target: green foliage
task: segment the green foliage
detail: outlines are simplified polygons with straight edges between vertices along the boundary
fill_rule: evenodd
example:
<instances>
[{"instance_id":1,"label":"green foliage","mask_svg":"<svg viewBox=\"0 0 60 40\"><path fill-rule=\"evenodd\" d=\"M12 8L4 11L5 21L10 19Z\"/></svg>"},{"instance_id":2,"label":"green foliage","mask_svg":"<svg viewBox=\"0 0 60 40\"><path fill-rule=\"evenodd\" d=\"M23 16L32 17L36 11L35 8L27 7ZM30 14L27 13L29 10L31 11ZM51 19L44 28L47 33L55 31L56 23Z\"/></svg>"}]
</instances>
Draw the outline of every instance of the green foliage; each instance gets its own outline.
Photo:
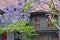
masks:
<instances>
[{"instance_id":1,"label":"green foliage","mask_svg":"<svg viewBox=\"0 0 60 40\"><path fill-rule=\"evenodd\" d=\"M55 14L56 10L53 4L52 6L51 4L51 8L49 9L51 9L50 13L53 14Z\"/></svg>"},{"instance_id":2,"label":"green foliage","mask_svg":"<svg viewBox=\"0 0 60 40\"><path fill-rule=\"evenodd\" d=\"M34 32L36 31L34 29L32 26L29 25L29 23L27 24L26 20L18 21L18 22L11 24L5 27L6 29L9 29L6 31L11 32L11 30L13 30L12 32L17 32L18 31L18 32L24 32L26 34L26 36L27 37L26 40L29 40L32 39L30 38L32 36L32 34L34 34L35 35ZM2 27L0 27L0 34L2 34L4 32L4 29ZM14 29L14 30L13 29ZM33 32L33 33L32 33Z\"/></svg>"},{"instance_id":3,"label":"green foliage","mask_svg":"<svg viewBox=\"0 0 60 40\"><path fill-rule=\"evenodd\" d=\"M50 12L51 14L55 14L56 10L54 5L53 0L51 0L47 3L51 6L50 8Z\"/></svg>"},{"instance_id":4,"label":"green foliage","mask_svg":"<svg viewBox=\"0 0 60 40\"><path fill-rule=\"evenodd\" d=\"M18 21L19 22L14 23L7 26L5 27L4 28L0 27L0 34L2 34L3 32L6 32L4 31L4 28L7 29L6 31L10 32L11 33L11 30L13 30L12 32L17 32L18 31L18 32L22 32L26 34L26 40L31 40L31 36L32 36L32 34L35 35L35 31L33 27L29 25L29 23L27 24L26 20ZM14 29L14 30L13 29Z\"/></svg>"},{"instance_id":5,"label":"green foliage","mask_svg":"<svg viewBox=\"0 0 60 40\"><path fill-rule=\"evenodd\" d=\"M25 3L24 8L22 10L25 12L27 12L30 7L30 4L32 3Z\"/></svg>"},{"instance_id":6,"label":"green foliage","mask_svg":"<svg viewBox=\"0 0 60 40\"><path fill-rule=\"evenodd\" d=\"M31 2L32 4L33 0L29 0L30 2L29 3L27 2L24 3L24 7L23 7L22 11L27 12L28 12L28 11L31 6Z\"/></svg>"},{"instance_id":7,"label":"green foliage","mask_svg":"<svg viewBox=\"0 0 60 40\"><path fill-rule=\"evenodd\" d=\"M31 38L30 37L32 36L32 32L36 32L35 31L33 27L28 24L30 23L26 24L28 23L24 20L23 21L19 21L14 24L17 25L16 30L21 32L21 31L25 33L27 38L26 39L26 40L30 40Z\"/></svg>"},{"instance_id":8,"label":"green foliage","mask_svg":"<svg viewBox=\"0 0 60 40\"><path fill-rule=\"evenodd\" d=\"M56 9L54 4L53 1L54 0L50 0L48 3L51 7L50 8L50 12L51 14L55 14L56 13ZM57 25L56 23L56 19L52 19L52 23ZM59 1L60 3L60 0L58 0ZM58 25L59 26L60 26L60 24Z\"/></svg>"},{"instance_id":9,"label":"green foliage","mask_svg":"<svg viewBox=\"0 0 60 40\"><path fill-rule=\"evenodd\" d=\"M56 23L56 19L52 19L52 23L55 24Z\"/></svg>"},{"instance_id":10,"label":"green foliage","mask_svg":"<svg viewBox=\"0 0 60 40\"><path fill-rule=\"evenodd\" d=\"M0 33L1 35L4 31L4 28L2 27L0 27Z\"/></svg>"},{"instance_id":11,"label":"green foliage","mask_svg":"<svg viewBox=\"0 0 60 40\"><path fill-rule=\"evenodd\" d=\"M16 27L16 25L15 24L11 24L6 27L6 28L10 30Z\"/></svg>"},{"instance_id":12,"label":"green foliage","mask_svg":"<svg viewBox=\"0 0 60 40\"><path fill-rule=\"evenodd\" d=\"M58 26L60 27L60 23Z\"/></svg>"},{"instance_id":13,"label":"green foliage","mask_svg":"<svg viewBox=\"0 0 60 40\"><path fill-rule=\"evenodd\" d=\"M47 3L50 5L52 4L52 0L51 0Z\"/></svg>"},{"instance_id":14,"label":"green foliage","mask_svg":"<svg viewBox=\"0 0 60 40\"><path fill-rule=\"evenodd\" d=\"M59 1L60 1L60 0L59 0Z\"/></svg>"},{"instance_id":15,"label":"green foliage","mask_svg":"<svg viewBox=\"0 0 60 40\"><path fill-rule=\"evenodd\" d=\"M16 25L14 24L10 24L4 28L8 29L6 31L10 32L8 33L15 31L12 29L16 28Z\"/></svg>"}]
</instances>

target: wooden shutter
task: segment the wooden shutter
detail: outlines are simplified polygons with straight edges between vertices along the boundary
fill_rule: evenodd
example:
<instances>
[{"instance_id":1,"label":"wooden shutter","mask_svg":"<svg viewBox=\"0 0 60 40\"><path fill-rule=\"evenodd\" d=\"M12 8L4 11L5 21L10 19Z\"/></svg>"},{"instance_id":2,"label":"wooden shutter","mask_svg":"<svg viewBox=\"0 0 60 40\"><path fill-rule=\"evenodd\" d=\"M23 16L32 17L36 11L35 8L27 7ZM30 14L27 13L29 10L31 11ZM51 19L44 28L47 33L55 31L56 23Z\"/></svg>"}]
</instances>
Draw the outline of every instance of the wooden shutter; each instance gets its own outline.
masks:
<instances>
[{"instance_id":1,"label":"wooden shutter","mask_svg":"<svg viewBox=\"0 0 60 40\"><path fill-rule=\"evenodd\" d=\"M3 32L5 33L2 33L2 40L7 40L7 33Z\"/></svg>"},{"instance_id":2,"label":"wooden shutter","mask_svg":"<svg viewBox=\"0 0 60 40\"><path fill-rule=\"evenodd\" d=\"M39 20L40 22L40 17L37 15L35 15L34 20L35 21L34 24L35 28L39 27L40 25Z\"/></svg>"}]
</instances>

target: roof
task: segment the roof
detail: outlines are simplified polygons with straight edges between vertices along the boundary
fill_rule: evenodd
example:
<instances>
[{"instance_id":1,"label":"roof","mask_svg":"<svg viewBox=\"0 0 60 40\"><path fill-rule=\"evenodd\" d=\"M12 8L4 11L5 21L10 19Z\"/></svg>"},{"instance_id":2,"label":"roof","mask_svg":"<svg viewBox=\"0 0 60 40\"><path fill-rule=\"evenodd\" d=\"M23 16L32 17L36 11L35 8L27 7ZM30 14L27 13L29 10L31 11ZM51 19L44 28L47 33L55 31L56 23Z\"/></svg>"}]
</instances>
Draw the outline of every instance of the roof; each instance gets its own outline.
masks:
<instances>
[{"instance_id":1,"label":"roof","mask_svg":"<svg viewBox=\"0 0 60 40\"><path fill-rule=\"evenodd\" d=\"M30 8L32 9L27 12L30 12L41 11L41 10L47 12L51 11L50 10L50 6L47 2L50 0L39 0L39 3L35 2L34 2L30 5L34 7ZM17 0L0 0L0 9L2 9L11 4L13 5L17 5L15 4L19 1ZM60 4L58 0L53 0L54 4L56 9L60 11ZM25 0L21 0L23 1Z\"/></svg>"}]
</instances>

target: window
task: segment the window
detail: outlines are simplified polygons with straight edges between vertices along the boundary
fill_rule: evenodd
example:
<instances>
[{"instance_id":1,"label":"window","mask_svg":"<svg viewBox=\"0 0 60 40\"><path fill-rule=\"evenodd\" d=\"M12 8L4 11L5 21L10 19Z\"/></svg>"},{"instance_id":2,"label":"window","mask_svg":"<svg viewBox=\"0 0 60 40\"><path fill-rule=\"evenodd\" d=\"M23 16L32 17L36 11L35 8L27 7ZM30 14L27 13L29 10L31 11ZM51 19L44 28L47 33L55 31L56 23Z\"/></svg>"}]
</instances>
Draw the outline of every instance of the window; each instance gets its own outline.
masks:
<instances>
[{"instance_id":1,"label":"window","mask_svg":"<svg viewBox=\"0 0 60 40\"><path fill-rule=\"evenodd\" d=\"M39 15L35 15L34 18L34 25L35 27L39 27L40 25L40 21L39 23L40 19L40 16Z\"/></svg>"},{"instance_id":2,"label":"window","mask_svg":"<svg viewBox=\"0 0 60 40\"><path fill-rule=\"evenodd\" d=\"M47 20L47 25L49 28L53 27L53 24L49 18Z\"/></svg>"}]
</instances>

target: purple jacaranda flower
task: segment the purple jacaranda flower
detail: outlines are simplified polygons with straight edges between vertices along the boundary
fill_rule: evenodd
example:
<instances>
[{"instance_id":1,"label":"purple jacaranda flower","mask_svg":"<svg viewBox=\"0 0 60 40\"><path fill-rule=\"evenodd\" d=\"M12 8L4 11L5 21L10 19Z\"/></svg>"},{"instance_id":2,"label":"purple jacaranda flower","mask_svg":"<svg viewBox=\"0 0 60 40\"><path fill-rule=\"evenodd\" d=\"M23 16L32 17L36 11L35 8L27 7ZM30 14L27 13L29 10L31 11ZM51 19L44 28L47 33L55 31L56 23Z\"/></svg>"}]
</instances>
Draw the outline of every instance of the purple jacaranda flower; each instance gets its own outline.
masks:
<instances>
[{"instance_id":1,"label":"purple jacaranda flower","mask_svg":"<svg viewBox=\"0 0 60 40\"><path fill-rule=\"evenodd\" d=\"M24 14L26 13L22 12L21 14L22 18L24 18Z\"/></svg>"},{"instance_id":2,"label":"purple jacaranda flower","mask_svg":"<svg viewBox=\"0 0 60 40\"><path fill-rule=\"evenodd\" d=\"M12 23L15 23L16 21L16 19L12 19Z\"/></svg>"},{"instance_id":3,"label":"purple jacaranda flower","mask_svg":"<svg viewBox=\"0 0 60 40\"><path fill-rule=\"evenodd\" d=\"M32 12L32 7L30 7L28 11L28 12Z\"/></svg>"},{"instance_id":4,"label":"purple jacaranda flower","mask_svg":"<svg viewBox=\"0 0 60 40\"><path fill-rule=\"evenodd\" d=\"M20 15L19 12L20 11L16 11L15 10L14 15Z\"/></svg>"},{"instance_id":5,"label":"purple jacaranda flower","mask_svg":"<svg viewBox=\"0 0 60 40\"><path fill-rule=\"evenodd\" d=\"M22 14L18 13L14 15L19 16Z\"/></svg>"},{"instance_id":6,"label":"purple jacaranda flower","mask_svg":"<svg viewBox=\"0 0 60 40\"><path fill-rule=\"evenodd\" d=\"M1 23L4 23L4 20L1 20Z\"/></svg>"},{"instance_id":7,"label":"purple jacaranda flower","mask_svg":"<svg viewBox=\"0 0 60 40\"><path fill-rule=\"evenodd\" d=\"M25 20L28 21L28 19Z\"/></svg>"},{"instance_id":8,"label":"purple jacaranda flower","mask_svg":"<svg viewBox=\"0 0 60 40\"><path fill-rule=\"evenodd\" d=\"M60 3L55 6L58 8L60 8Z\"/></svg>"},{"instance_id":9,"label":"purple jacaranda flower","mask_svg":"<svg viewBox=\"0 0 60 40\"><path fill-rule=\"evenodd\" d=\"M24 0L24 2L27 2L27 0Z\"/></svg>"},{"instance_id":10,"label":"purple jacaranda flower","mask_svg":"<svg viewBox=\"0 0 60 40\"><path fill-rule=\"evenodd\" d=\"M43 1L45 0L41 0L39 1Z\"/></svg>"},{"instance_id":11,"label":"purple jacaranda flower","mask_svg":"<svg viewBox=\"0 0 60 40\"><path fill-rule=\"evenodd\" d=\"M13 9L12 5L9 5L7 6L9 10Z\"/></svg>"},{"instance_id":12,"label":"purple jacaranda flower","mask_svg":"<svg viewBox=\"0 0 60 40\"><path fill-rule=\"evenodd\" d=\"M0 18L2 18L2 15L0 15Z\"/></svg>"},{"instance_id":13,"label":"purple jacaranda flower","mask_svg":"<svg viewBox=\"0 0 60 40\"><path fill-rule=\"evenodd\" d=\"M19 13L22 15L24 15L24 12L21 12L23 13Z\"/></svg>"},{"instance_id":14,"label":"purple jacaranda flower","mask_svg":"<svg viewBox=\"0 0 60 40\"><path fill-rule=\"evenodd\" d=\"M28 15L26 13L26 20L28 20Z\"/></svg>"},{"instance_id":15,"label":"purple jacaranda flower","mask_svg":"<svg viewBox=\"0 0 60 40\"><path fill-rule=\"evenodd\" d=\"M0 15L0 21L2 19L2 15Z\"/></svg>"},{"instance_id":16,"label":"purple jacaranda flower","mask_svg":"<svg viewBox=\"0 0 60 40\"><path fill-rule=\"evenodd\" d=\"M19 20L19 16L16 16L16 19Z\"/></svg>"},{"instance_id":17,"label":"purple jacaranda flower","mask_svg":"<svg viewBox=\"0 0 60 40\"><path fill-rule=\"evenodd\" d=\"M30 14L27 15L30 16Z\"/></svg>"},{"instance_id":18,"label":"purple jacaranda flower","mask_svg":"<svg viewBox=\"0 0 60 40\"><path fill-rule=\"evenodd\" d=\"M37 0L34 0L35 3Z\"/></svg>"},{"instance_id":19,"label":"purple jacaranda flower","mask_svg":"<svg viewBox=\"0 0 60 40\"><path fill-rule=\"evenodd\" d=\"M10 14L11 13L15 12L13 10L9 10Z\"/></svg>"},{"instance_id":20,"label":"purple jacaranda flower","mask_svg":"<svg viewBox=\"0 0 60 40\"><path fill-rule=\"evenodd\" d=\"M17 6L15 6L13 10L15 11L13 12L17 11L15 12L19 11L17 12L22 12L22 8L20 8Z\"/></svg>"},{"instance_id":21,"label":"purple jacaranda flower","mask_svg":"<svg viewBox=\"0 0 60 40\"><path fill-rule=\"evenodd\" d=\"M47 3L51 0L41 0L39 1L43 3Z\"/></svg>"},{"instance_id":22,"label":"purple jacaranda flower","mask_svg":"<svg viewBox=\"0 0 60 40\"><path fill-rule=\"evenodd\" d=\"M12 11L13 13L13 9L12 5L8 5L7 8L8 8L7 11L11 13Z\"/></svg>"},{"instance_id":23,"label":"purple jacaranda flower","mask_svg":"<svg viewBox=\"0 0 60 40\"><path fill-rule=\"evenodd\" d=\"M58 0L53 0L54 2L58 2Z\"/></svg>"},{"instance_id":24,"label":"purple jacaranda flower","mask_svg":"<svg viewBox=\"0 0 60 40\"><path fill-rule=\"evenodd\" d=\"M16 5L18 6L22 6L22 1L18 1Z\"/></svg>"},{"instance_id":25,"label":"purple jacaranda flower","mask_svg":"<svg viewBox=\"0 0 60 40\"><path fill-rule=\"evenodd\" d=\"M18 2L18 5L21 6L22 4L22 2Z\"/></svg>"},{"instance_id":26,"label":"purple jacaranda flower","mask_svg":"<svg viewBox=\"0 0 60 40\"><path fill-rule=\"evenodd\" d=\"M2 9L4 12L8 12L8 8L4 8Z\"/></svg>"}]
</instances>

